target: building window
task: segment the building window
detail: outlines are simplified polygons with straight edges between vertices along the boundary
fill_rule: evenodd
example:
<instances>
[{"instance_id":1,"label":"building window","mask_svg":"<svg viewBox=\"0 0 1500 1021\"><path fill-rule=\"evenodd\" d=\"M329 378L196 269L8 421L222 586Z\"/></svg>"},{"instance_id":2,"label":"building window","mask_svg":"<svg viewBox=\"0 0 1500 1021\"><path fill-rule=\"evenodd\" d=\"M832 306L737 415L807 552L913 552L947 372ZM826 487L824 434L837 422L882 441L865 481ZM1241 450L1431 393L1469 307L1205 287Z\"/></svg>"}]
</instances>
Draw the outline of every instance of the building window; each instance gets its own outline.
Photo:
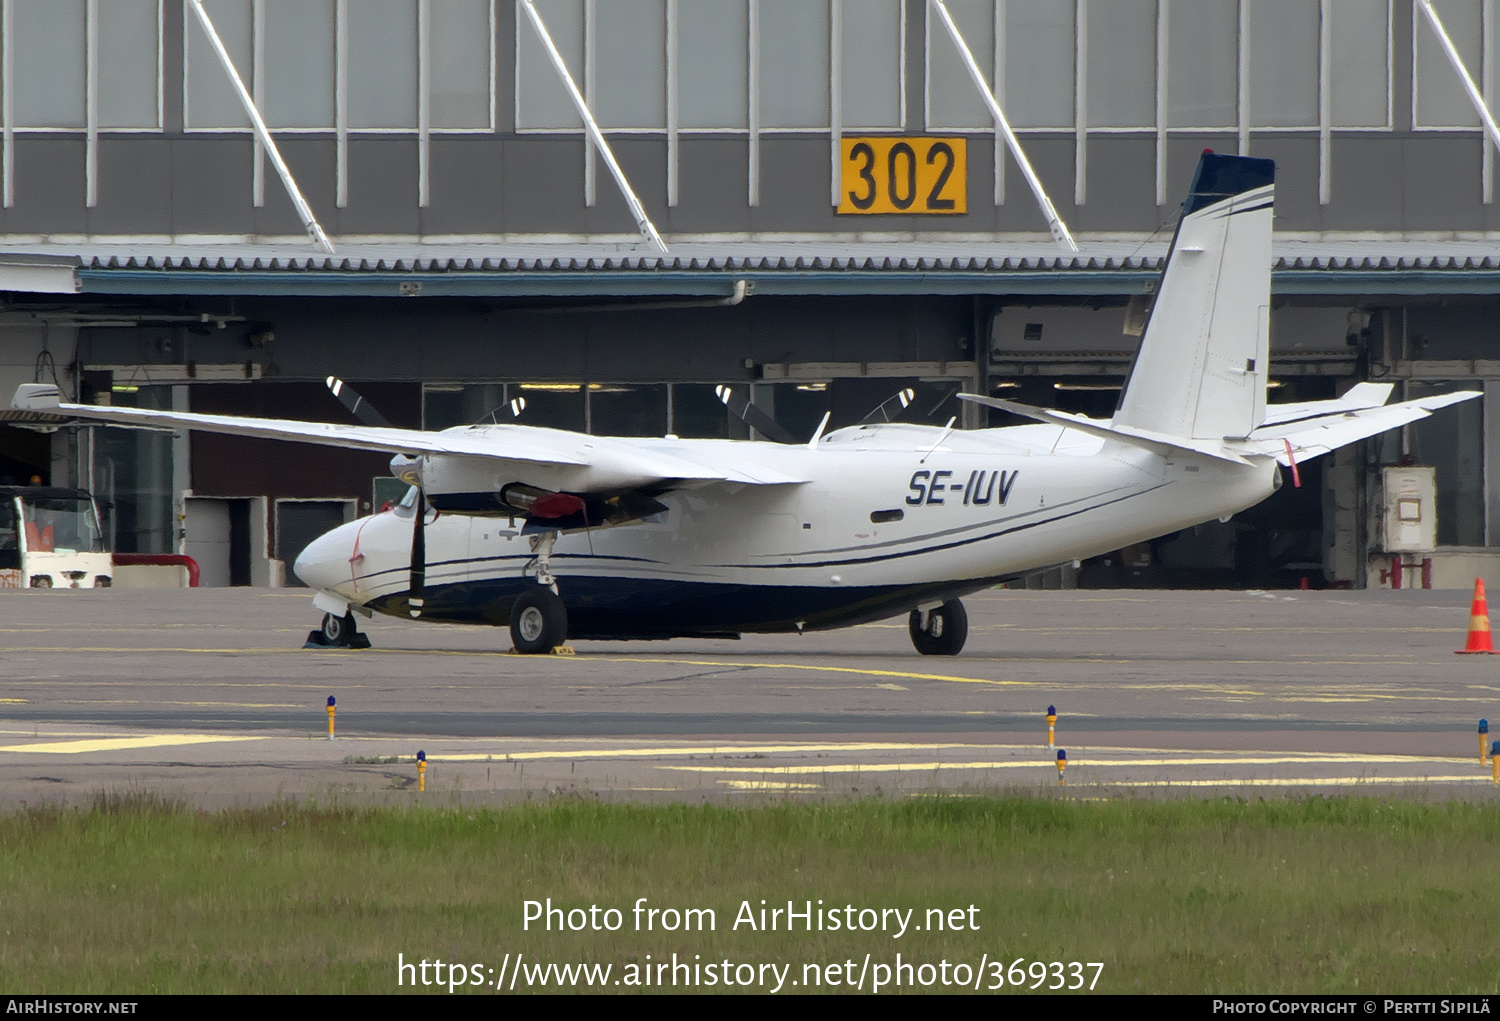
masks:
<instances>
[{"instance_id":1,"label":"building window","mask_svg":"<svg viewBox=\"0 0 1500 1021\"><path fill-rule=\"evenodd\" d=\"M998 96L1008 119L1014 128L1071 129L1074 119L1074 77L1076 34L1075 4L1068 0L1010 0L998 9L992 0L959 0L946 4L975 60L991 85L995 85L997 39L1002 43ZM995 125L942 25L929 16L927 28L927 123L929 130L989 130Z\"/></svg>"},{"instance_id":2,"label":"building window","mask_svg":"<svg viewBox=\"0 0 1500 1021\"><path fill-rule=\"evenodd\" d=\"M1108 0L1103 3L1090 3L1087 9L1089 45L1087 52L1088 124L1090 128L1153 129L1156 122L1157 0Z\"/></svg>"},{"instance_id":3,"label":"building window","mask_svg":"<svg viewBox=\"0 0 1500 1021\"><path fill-rule=\"evenodd\" d=\"M748 5L746 0L691 0L678 4L678 41L679 123L683 130L746 130L748 126L749 55L748 42Z\"/></svg>"},{"instance_id":4,"label":"building window","mask_svg":"<svg viewBox=\"0 0 1500 1021\"><path fill-rule=\"evenodd\" d=\"M14 124L19 127L83 129L86 121L86 57L85 0L10 0L11 10L14 96L13 101Z\"/></svg>"},{"instance_id":5,"label":"building window","mask_svg":"<svg viewBox=\"0 0 1500 1021\"><path fill-rule=\"evenodd\" d=\"M1451 66L1432 28L1413 4L1413 125L1418 129L1477 129L1480 121L1459 76ZM1481 0L1434 0L1434 6L1469 73L1482 88L1484 13L1481 9Z\"/></svg>"},{"instance_id":6,"label":"building window","mask_svg":"<svg viewBox=\"0 0 1500 1021\"><path fill-rule=\"evenodd\" d=\"M518 131L546 130L582 131L583 123L552 65L542 42L518 3L516 7L516 122ZM584 0L535 0L535 8L544 21L552 40L578 87L582 90L586 84L584 73Z\"/></svg>"},{"instance_id":7,"label":"building window","mask_svg":"<svg viewBox=\"0 0 1500 1021\"><path fill-rule=\"evenodd\" d=\"M348 117L350 130L414 130L418 125L418 6L415 0L359 0L349 5L348 51L349 55Z\"/></svg>"},{"instance_id":8,"label":"building window","mask_svg":"<svg viewBox=\"0 0 1500 1021\"><path fill-rule=\"evenodd\" d=\"M159 130L161 126L161 0L108 0L97 5L99 21L97 112L99 128L109 130Z\"/></svg>"},{"instance_id":9,"label":"building window","mask_svg":"<svg viewBox=\"0 0 1500 1021\"><path fill-rule=\"evenodd\" d=\"M1329 0L1330 67L1327 76L1330 88L1330 113L1332 126L1343 128L1366 128L1389 129L1391 121L1389 68L1391 57L1391 0Z\"/></svg>"},{"instance_id":10,"label":"building window","mask_svg":"<svg viewBox=\"0 0 1500 1021\"><path fill-rule=\"evenodd\" d=\"M331 130L334 126L335 27L335 6L332 0L264 0L263 55L250 77L263 69L264 79L255 91L268 126L274 130L295 128ZM361 5L355 4L351 13L357 13ZM217 66L208 69L223 74Z\"/></svg>"},{"instance_id":11,"label":"building window","mask_svg":"<svg viewBox=\"0 0 1500 1021\"><path fill-rule=\"evenodd\" d=\"M186 128L211 130L250 129L250 123L203 30L189 4L184 2L186 64L184 107ZM253 88L253 16L251 0L204 0L204 5L224 46L247 88Z\"/></svg>"},{"instance_id":12,"label":"building window","mask_svg":"<svg viewBox=\"0 0 1500 1021\"><path fill-rule=\"evenodd\" d=\"M89 5L85 0L9 0L12 37L6 50L11 54L10 79L13 83L12 114L14 129L80 131L88 127L87 93L90 73L98 76L96 126L113 130L156 130L160 128L160 0L115 0L95 6L98 24L94 27L98 44L95 67L88 67Z\"/></svg>"},{"instance_id":13,"label":"building window","mask_svg":"<svg viewBox=\"0 0 1500 1021\"><path fill-rule=\"evenodd\" d=\"M1321 18L1319 5L1308 0L1254 0L1248 5L1249 37L1249 87L1248 106L1249 122L1252 128L1317 128L1319 124L1319 65Z\"/></svg>"},{"instance_id":14,"label":"building window","mask_svg":"<svg viewBox=\"0 0 1500 1021\"><path fill-rule=\"evenodd\" d=\"M205 0L205 6L240 76L260 107L269 128L276 131L331 132L337 130L336 93L340 12L346 12L347 129L356 132L415 132L421 123L421 78L425 66L428 80L428 122L432 131L493 131L493 0L352 0L342 5L333 0ZM248 130L251 125L190 5L184 4L186 44L185 120L188 130Z\"/></svg>"},{"instance_id":15,"label":"building window","mask_svg":"<svg viewBox=\"0 0 1500 1021\"><path fill-rule=\"evenodd\" d=\"M841 110L844 129L898 129L904 126L903 58L905 30L903 5L897 0L846 0L842 7L841 28Z\"/></svg>"},{"instance_id":16,"label":"building window","mask_svg":"<svg viewBox=\"0 0 1500 1021\"><path fill-rule=\"evenodd\" d=\"M428 51L430 58L430 122L433 131L492 130L494 123L493 99L494 57L493 0L442 0L430 5Z\"/></svg>"},{"instance_id":17,"label":"building window","mask_svg":"<svg viewBox=\"0 0 1500 1021\"><path fill-rule=\"evenodd\" d=\"M1170 128L1223 130L1234 128L1238 122L1238 56L1239 16L1237 0L1193 0L1188 3L1173 3L1168 9L1167 121Z\"/></svg>"},{"instance_id":18,"label":"building window","mask_svg":"<svg viewBox=\"0 0 1500 1021\"><path fill-rule=\"evenodd\" d=\"M824 0L759 0L760 33L759 92L761 126L766 130L827 128L830 122L830 28L828 3Z\"/></svg>"},{"instance_id":19,"label":"building window","mask_svg":"<svg viewBox=\"0 0 1500 1021\"><path fill-rule=\"evenodd\" d=\"M828 130L831 121L832 15L829 0L676 0L665 0L536 0L537 9L569 71L603 129L610 131L659 133L667 130L669 67L675 67L678 130L696 132L748 132L752 105L759 110L758 128L767 132ZM861 128L898 129L903 125L903 8L900 0L844 0L840 43L842 124ZM580 132L583 126L530 21L517 9L516 122L519 131ZM667 19L676 13L675 52L668 52ZM752 13L759 31L751 33Z\"/></svg>"}]
</instances>

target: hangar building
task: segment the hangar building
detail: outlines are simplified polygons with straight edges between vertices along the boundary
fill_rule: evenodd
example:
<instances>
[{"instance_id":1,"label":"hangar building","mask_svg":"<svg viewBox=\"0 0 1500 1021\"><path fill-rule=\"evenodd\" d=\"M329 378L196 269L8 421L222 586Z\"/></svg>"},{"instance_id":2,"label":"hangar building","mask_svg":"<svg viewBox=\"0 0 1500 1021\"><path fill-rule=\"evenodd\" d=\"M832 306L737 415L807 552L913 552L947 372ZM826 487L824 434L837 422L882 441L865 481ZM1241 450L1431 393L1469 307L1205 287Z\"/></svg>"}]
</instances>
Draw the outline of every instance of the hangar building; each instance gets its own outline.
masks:
<instances>
[{"instance_id":1,"label":"hangar building","mask_svg":"<svg viewBox=\"0 0 1500 1021\"><path fill-rule=\"evenodd\" d=\"M1081 252L1060 248L927 0L537 0L535 5L667 251L646 243L519 0L205 0L205 9L334 252L313 244L188 0L0 0L0 391L48 380L84 401L347 422L323 378L348 378L396 424L437 428L477 420L524 396L524 422L619 435L747 435L715 397L717 385L737 387L794 433L855 422L903 386L916 389L915 416L980 428L986 413L949 396L961 388L1107 416L1127 370L1197 153L1205 147L1278 161L1272 325L1274 400L1330 398L1359 380L1393 381L1400 396L1479 387L1486 397L1314 463L1263 507L1047 578L1046 585L1392 585L1391 558L1380 549L1381 468L1406 462L1436 468L1436 585L1500 568L1500 561L1500 234L1494 160L1473 107L1413 0L948 0L948 6ZM98 496L118 551L193 553L208 584L291 584L285 566L313 535L392 496L383 458L247 439L79 427L41 433L0 412L0 476L81 485ZM1484 93L1498 89L1500 3L1438 0L1437 7Z\"/></svg>"}]
</instances>

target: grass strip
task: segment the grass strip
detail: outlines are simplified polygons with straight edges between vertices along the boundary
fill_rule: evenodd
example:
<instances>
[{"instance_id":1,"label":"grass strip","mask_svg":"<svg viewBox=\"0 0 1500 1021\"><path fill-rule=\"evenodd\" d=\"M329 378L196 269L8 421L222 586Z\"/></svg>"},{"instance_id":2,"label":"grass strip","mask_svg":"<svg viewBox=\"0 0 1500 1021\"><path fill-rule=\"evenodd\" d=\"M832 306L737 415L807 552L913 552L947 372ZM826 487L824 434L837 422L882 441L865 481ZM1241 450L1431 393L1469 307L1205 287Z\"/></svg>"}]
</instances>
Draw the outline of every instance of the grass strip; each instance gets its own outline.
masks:
<instances>
[{"instance_id":1,"label":"grass strip","mask_svg":"<svg viewBox=\"0 0 1500 1021\"><path fill-rule=\"evenodd\" d=\"M498 968L507 953L535 963L607 962L617 969L663 959L789 963L798 979L805 963L915 961L1104 962L1098 992L1494 992L1498 958L1488 931L1500 911L1500 813L1486 804L1365 799L1081 801L1026 796L950 797L754 805L632 805L563 798L499 808L436 807L382 808L304 804L197 813L146 795L113 795L85 809L42 806L0 816L0 987L24 993L212 993L397 992L397 955ZM865 931L764 931L732 926L744 900L758 912L762 898L771 907L823 900L822 908L911 908L919 926L930 909L976 908L977 930ZM619 931L522 931L523 901L551 899L556 908L619 908L625 922ZM643 896L649 908L713 908L713 931L636 931L631 908Z\"/></svg>"}]
</instances>

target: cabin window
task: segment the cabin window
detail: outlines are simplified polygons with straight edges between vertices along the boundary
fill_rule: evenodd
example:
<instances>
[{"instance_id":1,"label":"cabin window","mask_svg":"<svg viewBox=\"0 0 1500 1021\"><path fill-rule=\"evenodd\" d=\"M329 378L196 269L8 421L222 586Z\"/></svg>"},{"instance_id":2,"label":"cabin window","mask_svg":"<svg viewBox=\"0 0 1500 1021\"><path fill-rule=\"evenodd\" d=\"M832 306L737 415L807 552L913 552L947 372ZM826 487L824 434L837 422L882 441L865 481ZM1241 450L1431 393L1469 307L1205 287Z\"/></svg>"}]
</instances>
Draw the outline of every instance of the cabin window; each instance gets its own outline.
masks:
<instances>
[{"instance_id":1,"label":"cabin window","mask_svg":"<svg viewBox=\"0 0 1500 1021\"><path fill-rule=\"evenodd\" d=\"M900 509L891 509L887 510L880 510L872 512L870 516L871 522L876 524L900 521L904 519L904 512Z\"/></svg>"}]
</instances>

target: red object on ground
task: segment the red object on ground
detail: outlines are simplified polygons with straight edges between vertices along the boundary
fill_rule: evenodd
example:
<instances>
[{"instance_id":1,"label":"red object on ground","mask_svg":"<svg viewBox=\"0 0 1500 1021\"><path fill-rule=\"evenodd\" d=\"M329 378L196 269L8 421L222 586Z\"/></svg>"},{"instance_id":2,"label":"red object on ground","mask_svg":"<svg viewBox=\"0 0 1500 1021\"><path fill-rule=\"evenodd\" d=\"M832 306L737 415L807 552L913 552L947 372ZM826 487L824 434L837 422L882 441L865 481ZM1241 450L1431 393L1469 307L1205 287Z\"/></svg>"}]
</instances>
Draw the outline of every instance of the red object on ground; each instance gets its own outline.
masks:
<instances>
[{"instance_id":1,"label":"red object on ground","mask_svg":"<svg viewBox=\"0 0 1500 1021\"><path fill-rule=\"evenodd\" d=\"M1474 653L1496 653L1493 646L1484 585L1482 579L1476 578L1466 645L1463 650L1456 650L1457 654Z\"/></svg>"},{"instance_id":2,"label":"red object on ground","mask_svg":"<svg viewBox=\"0 0 1500 1021\"><path fill-rule=\"evenodd\" d=\"M112 559L114 564L120 566L183 566L188 570L189 587L198 587L200 576L199 566L193 558L185 555L165 554L140 554L114 553Z\"/></svg>"}]
</instances>

